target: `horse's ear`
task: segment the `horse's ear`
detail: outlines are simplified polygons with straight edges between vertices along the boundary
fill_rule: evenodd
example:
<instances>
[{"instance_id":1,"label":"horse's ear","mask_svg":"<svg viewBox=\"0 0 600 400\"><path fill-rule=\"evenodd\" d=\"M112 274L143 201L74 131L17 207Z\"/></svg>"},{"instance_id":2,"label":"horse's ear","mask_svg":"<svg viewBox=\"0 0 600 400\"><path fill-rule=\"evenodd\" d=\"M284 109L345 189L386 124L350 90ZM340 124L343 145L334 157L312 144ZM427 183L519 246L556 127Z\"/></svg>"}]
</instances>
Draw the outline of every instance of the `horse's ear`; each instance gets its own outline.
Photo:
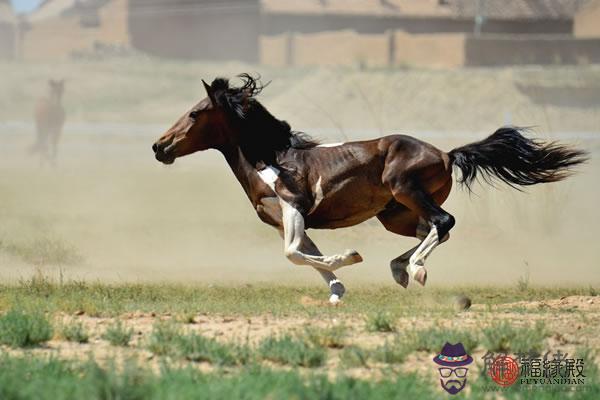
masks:
<instances>
[{"instance_id":1,"label":"horse's ear","mask_svg":"<svg viewBox=\"0 0 600 400\"><path fill-rule=\"evenodd\" d=\"M214 92L210 85L208 84L203 80L202 81L202 82L209 98L210 98L213 107L216 107L217 105L216 96L215 98Z\"/></svg>"}]
</instances>

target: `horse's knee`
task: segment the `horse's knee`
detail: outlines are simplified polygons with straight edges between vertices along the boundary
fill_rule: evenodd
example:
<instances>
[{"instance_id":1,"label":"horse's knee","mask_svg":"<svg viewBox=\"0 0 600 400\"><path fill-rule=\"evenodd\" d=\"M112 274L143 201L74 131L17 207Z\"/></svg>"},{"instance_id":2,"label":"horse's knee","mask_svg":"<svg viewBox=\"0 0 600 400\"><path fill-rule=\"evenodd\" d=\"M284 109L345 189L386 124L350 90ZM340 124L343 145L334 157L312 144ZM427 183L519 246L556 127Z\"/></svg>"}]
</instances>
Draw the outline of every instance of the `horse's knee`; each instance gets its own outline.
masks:
<instances>
[{"instance_id":1,"label":"horse's knee","mask_svg":"<svg viewBox=\"0 0 600 400\"><path fill-rule=\"evenodd\" d=\"M285 257L291 262L294 264L299 265L304 264L304 260L301 254L297 249L289 248L284 251L284 253Z\"/></svg>"}]
</instances>

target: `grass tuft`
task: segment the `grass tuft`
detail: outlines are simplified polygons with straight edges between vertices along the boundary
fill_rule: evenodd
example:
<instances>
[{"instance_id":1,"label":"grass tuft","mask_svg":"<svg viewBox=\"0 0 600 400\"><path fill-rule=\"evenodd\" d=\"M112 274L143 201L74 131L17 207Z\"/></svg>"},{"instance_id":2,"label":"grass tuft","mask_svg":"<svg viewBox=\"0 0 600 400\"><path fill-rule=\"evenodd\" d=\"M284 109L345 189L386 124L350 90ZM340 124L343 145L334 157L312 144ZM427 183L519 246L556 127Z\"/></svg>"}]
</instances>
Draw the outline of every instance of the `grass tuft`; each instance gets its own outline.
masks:
<instances>
[{"instance_id":1,"label":"grass tuft","mask_svg":"<svg viewBox=\"0 0 600 400\"><path fill-rule=\"evenodd\" d=\"M426 329L408 331L405 335L407 339L407 345L412 349L418 351L435 352L439 352L446 342L453 344L462 343L468 353L473 352L478 344L478 337L469 331L460 329L453 329L434 326Z\"/></svg>"},{"instance_id":2,"label":"grass tuft","mask_svg":"<svg viewBox=\"0 0 600 400\"><path fill-rule=\"evenodd\" d=\"M89 339L89 335L85 328L81 322L74 322L69 324L62 326L60 333L61 337L68 341L80 343L88 343Z\"/></svg>"},{"instance_id":3,"label":"grass tuft","mask_svg":"<svg viewBox=\"0 0 600 400\"><path fill-rule=\"evenodd\" d=\"M326 351L321 347L316 346L304 340L295 338L289 335L285 335L281 337L269 337L260 342L257 351L260 358L282 364L287 364L295 366L311 367L318 367L324 364L327 357Z\"/></svg>"},{"instance_id":4,"label":"grass tuft","mask_svg":"<svg viewBox=\"0 0 600 400\"><path fill-rule=\"evenodd\" d=\"M370 353L364 349L358 346L347 346L341 351L339 356L340 360L340 366L344 368L363 367L368 367L368 361L370 357Z\"/></svg>"},{"instance_id":5,"label":"grass tuft","mask_svg":"<svg viewBox=\"0 0 600 400\"><path fill-rule=\"evenodd\" d=\"M31 347L47 341L51 339L53 334L53 328L45 315L36 312L29 313L19 309L12 309L7 313L0 317L0 343L14 347Z\"/></svg>"},{"instance_id":6,"label":"grass tuft","mask_svg":"<svg viewBox=\"0 0 600 400\"><path fill-rule=\"evenodd\" d=\"M398 364L403 363L408 355L414 350L402 335L396 335L392 340L387 339L385 343L374 350L373 355L374 360L385 363L392 364Z\"/></svg>"},{"instance_id":7,"label":"grass tuft","mask_svg":"<svg viewBox=\"0 0 600 400\"><path fill-rule=\"evenodd\" d=\"M518 353L523 352L540 354L543 348L545 338L549 336L549 333L542 322L538 322L532 327L515 327L505 321L482 329L481 331L483 347L494 352L510 352Z\"/></svg>"},{"instance_id":8,"label":"grass tuft","mask_svg":"<svg viewBox=\"0 0 600 400\"><path fill-rule=\"evenodd\" d=\"M215 365L224 366L245 365L250 359L250 350L245 346L241 346L234 344L222 344L213 339L202 336L195 333L185 334L172 322L160 322L154 325L148 344L148 349L152 352L157 355L169 356L175 358L181 358L197 362L209 362Z\"/></svg>"},{"instance_id":9,"label":"grass tuft","mask_svg":"<svg viewBox=\"0 0 600 400\"><path fill-rule=\"evenodd\" d=\"M366 327L367 331L372 332L395 332L395 320L387 313L381 312L377 312L377 313L369 315L366 320Z\"/></svg>"},{"instance_id":10,"label":"grass tuft","mask_svg":"<svg viewBox=\"0 0 600 400\"><path fill-rule=\"evenodd\" d=\"M129 342L130 342L133 335L133 328L128 328L119 320L118 320L108 327L102 336L103 339L108 341L111 345L116 346L128 346Z\"/></svg>"},{"instance_id":11,"label":"grass tuft","mask_svg":"<svg viewBox=\"0 0 600 400\"><path fill-rule=\"evenodd\" d=\"M315 346L338 349L345 347L345 340L347 336L347 327L344 325L335 325L327 328L311 327L306 327L304 334L304 338Z\"/></svg>"}]
</instances>

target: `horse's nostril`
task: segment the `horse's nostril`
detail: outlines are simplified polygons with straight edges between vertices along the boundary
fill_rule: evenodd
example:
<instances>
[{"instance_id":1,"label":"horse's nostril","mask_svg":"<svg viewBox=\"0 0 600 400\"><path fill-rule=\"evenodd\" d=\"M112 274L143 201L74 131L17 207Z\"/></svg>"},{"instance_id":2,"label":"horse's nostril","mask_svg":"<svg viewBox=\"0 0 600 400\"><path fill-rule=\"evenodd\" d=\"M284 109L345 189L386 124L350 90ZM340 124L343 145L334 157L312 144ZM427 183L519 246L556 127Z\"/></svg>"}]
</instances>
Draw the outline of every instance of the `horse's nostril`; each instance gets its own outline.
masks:
<instances>
[{"instance_id":1,"label":"horse's nostril","mask_svg":"<svg viewBox=\"0 0 600 400\"><path fill-rule=\"evenodd\" d=\"M152 146L152 150L156 153L158 151L158 147L157 143L154 143Z\"/></svg>"}]
</instances>

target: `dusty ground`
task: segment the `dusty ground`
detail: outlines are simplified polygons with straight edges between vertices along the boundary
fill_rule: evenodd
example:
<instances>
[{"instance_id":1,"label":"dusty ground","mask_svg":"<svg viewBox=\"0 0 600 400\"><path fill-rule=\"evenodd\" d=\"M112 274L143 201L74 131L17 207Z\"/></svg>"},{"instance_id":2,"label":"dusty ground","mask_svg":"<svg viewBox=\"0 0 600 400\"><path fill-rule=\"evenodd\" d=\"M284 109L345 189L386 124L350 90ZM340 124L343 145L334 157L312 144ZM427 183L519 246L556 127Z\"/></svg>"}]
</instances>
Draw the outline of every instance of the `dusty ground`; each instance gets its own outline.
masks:
<instances>
[{"instance_id":1,"label":"dusty ground","mask_svg":"<svg viewBox=\"0 0 600 400\"><path fill-rule=\"evenodd\" d=\"M253 316L203 314L187 315L183 322L180 315L137 312L126 313L118 317L128 327L134 328L134 335L129 347L113 347L100 336L116 319L91 317L79 312L67 314L59 312L53 316L55 327L80 321L90 334L89 343L81 344L66 341L56 337L37 349L17 350L2 346L2 350L12 354L50 355L64 359L76 359L85 360L91 357L101 362L137 358L159 371L162 358L154 355L146 347L154 325L159 321L171 321L183 327L186 332L195 332L204 336L215 338L222 343L246 343L254 346L267 337L287 333L301 333L308 327L326 328L339 325L346 326L347 335L343 341L345 347L353 345L372 350L406 331L440 327L473 331L505 321L516 327L529 326L542 321L549 333L542 348L554 352L558 350L573 355L580 349L600 349L600 339L597 334L597 328L600 324L600 296L567 296L544 301L523 301L490 305L475 304L470 310L455 313L443 318L426 314L396 318L394 325L396 332L367 332L365 315L349 315L341 313L328 316L275 316L269 313ZM426 352L411 353L402 364L385 364L369 360L367 367L347 367L340 362L339 355L342 349L330 349L327 364L313 371L325 372L334 378L339 373L359 377L376 378L391 370L414 372L435 378L430 361L434 354ZM472 354L475 361L471 374L477 374L483 364L483 357L487 350L480 344ZM191 363L204 371L211 371L215 367L208 363ZM182 365L188 362L174 360ZM306 297L298 300L306 303ZM316 304L307 307L323 307ZM274 366L278 368L289 368L284 366Z\"/></svg>"}]
</instances>

